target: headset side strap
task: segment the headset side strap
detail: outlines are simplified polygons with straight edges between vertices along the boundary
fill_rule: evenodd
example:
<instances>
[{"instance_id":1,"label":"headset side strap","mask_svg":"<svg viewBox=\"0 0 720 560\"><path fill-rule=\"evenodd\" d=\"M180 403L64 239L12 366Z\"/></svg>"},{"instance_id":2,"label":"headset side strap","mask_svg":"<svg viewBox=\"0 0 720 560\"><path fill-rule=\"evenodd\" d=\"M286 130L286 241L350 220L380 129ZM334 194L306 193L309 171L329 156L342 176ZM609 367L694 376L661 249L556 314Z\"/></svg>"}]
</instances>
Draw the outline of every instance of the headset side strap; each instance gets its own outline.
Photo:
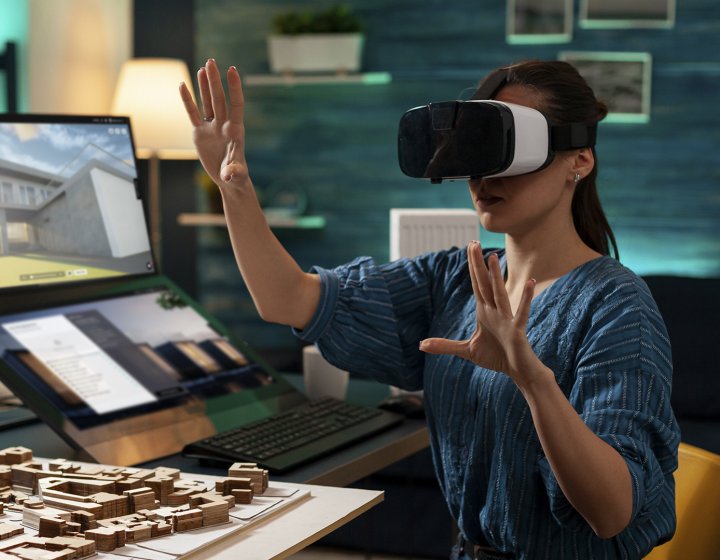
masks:
<instances>
[{"instance_id":1,"label":"headset side strap","mask_svg":"<svg viewBox=\"0 0 720 560\"><path fill-rule=\"evenodd\" d=\"M551 147L554 151L558 151L592 147L595 145L597 132L597 123L590 124L580 123L572 123L567 125L551 126Z\"/></svg>"}]
</instances>

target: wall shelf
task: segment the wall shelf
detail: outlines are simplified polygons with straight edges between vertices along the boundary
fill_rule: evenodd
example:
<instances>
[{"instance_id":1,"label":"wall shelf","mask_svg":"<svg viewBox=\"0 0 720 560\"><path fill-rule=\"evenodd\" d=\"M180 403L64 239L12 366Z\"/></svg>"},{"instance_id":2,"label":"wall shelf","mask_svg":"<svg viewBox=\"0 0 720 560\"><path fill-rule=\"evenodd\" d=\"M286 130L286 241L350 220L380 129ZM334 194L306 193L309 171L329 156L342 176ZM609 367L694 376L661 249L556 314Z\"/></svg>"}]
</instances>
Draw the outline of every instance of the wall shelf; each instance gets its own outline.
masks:
<instances>
[{"instance_id":1,"label":"wall shelf","mask_svg":"<svg viewBox=\"0 0 720 560\"><path fill-rule=\"evenodd\" d=\"M277 229L321 229L325 227L325 217L314 215L288 216L278 215L271 213L266 213L266 217L269 227ZM180 213L177 218L178 224L185 226L193 226L197 227L206 226L226 227L226 222L224 214L218 213Z\"/></svg>"},{"instance_id":2,"label":"wall shelf","mask_svg":"<svg viewBox=\"0 0 720 560\"><path fill-rule=\"evenodd\" d=\"M247 75L243 77L243 84L246 86L293 86L297 85L340 84L379 85L389 84L392 80L391 74L387 72L367 72L369 73L347 74L275 74Z\"/></svg>"}]
</instances>

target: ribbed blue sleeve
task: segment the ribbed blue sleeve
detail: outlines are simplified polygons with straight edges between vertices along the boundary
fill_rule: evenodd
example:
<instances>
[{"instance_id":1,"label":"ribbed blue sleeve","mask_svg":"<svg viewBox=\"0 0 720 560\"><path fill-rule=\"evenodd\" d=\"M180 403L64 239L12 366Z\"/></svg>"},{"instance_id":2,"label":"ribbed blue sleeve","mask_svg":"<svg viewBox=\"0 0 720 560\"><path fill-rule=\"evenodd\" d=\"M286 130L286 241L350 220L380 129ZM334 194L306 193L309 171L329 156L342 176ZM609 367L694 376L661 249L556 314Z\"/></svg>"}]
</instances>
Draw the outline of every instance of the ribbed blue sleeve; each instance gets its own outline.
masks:
<instances>
[{"instance_id":1,"label":"ribbed blue sleeve","mask_svg":"<svg viewBox=\"0 0 720 560\"><path fill-rule=\"evenodd\" d=\"M616 283L612 276L597 280L593 290L595 311L589 314L589 322L577 347L574 380L568 399L592 431L619 452L626 462L631 476L633 496L633 508L631 522L636 528L619 536L627 550L645 551L653 545L657 532L672 534L675 526L675 514L672 494L662 490L673 485L672 474L677 465L678 430L670 403L672 367L669 342L664 324L646 287L639 278L631 282ZM563 495L547 461L544 457L540 462L540 469L545 483L553 514L561 525L576 530L587 530L587 525ZM655 523L651 542L637 528L645 522Z\"/></svg>"},{"instance_id":2,"label":"ribbed blue sleeve","mask_svg":"<svg viewBox=\"0 0 720 560\"><path fill-rule=\"evenodd\" d=\"M414 259L404 259L381 265L368 257L361 257L348 264L329 270L316 267L312 270L321 276L322 291L320 304L309 325L302 331L294 332L304 340L316 343L325 359L342 369L370 376L377 380L411 390L422 389L425 354L419 351L419 341L427 336L437 301L444 299L444 293L453 286L452 278L458 267L464 268L465 264L456 251L425 254Z\"/></svg>"}]
</instances>

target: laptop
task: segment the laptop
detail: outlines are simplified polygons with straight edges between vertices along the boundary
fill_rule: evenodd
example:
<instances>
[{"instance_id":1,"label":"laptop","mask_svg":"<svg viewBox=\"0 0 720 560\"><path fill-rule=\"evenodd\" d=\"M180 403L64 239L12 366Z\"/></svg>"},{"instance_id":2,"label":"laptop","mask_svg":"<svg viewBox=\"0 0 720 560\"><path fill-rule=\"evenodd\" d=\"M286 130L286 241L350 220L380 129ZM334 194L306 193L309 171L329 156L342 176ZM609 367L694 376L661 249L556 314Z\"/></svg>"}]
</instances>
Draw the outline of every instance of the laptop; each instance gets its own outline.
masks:
<instances>
[{"instance_id":1,"label":"laptop","mask_svg":"<svg viewBox=\"0 0 720 560\"><path fill-rule=\"evenodd\" d=\"M311 402L168 278L158 272L149 239L144 201L139 186L130 120L124 117L2 114L0 118L0 381L71 445L102 464L135 465L177 453L222 463L251 460L274 472L283 472L402 422L403 416L379 409L358 407L339 402ZM330 414L334 418L321 431L303 420L307 415ZM280 437L289 423L310 433ZM253 433L254 447L238 441L244 432Z\"/></svg>"}]
</instances>

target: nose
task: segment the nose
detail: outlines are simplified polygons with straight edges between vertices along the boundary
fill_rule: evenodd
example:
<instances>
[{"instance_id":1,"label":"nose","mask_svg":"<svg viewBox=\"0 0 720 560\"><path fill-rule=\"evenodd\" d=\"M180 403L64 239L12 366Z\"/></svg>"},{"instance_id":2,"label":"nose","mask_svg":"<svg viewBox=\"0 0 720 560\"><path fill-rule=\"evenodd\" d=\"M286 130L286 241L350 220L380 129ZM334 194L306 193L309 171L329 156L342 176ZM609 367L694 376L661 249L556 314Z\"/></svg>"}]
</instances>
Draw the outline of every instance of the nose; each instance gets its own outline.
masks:
<instances>
[{"instance_id":1,"label":"nose","mask_svg":"<svg viewBox=\"0 0 720 560\"><path fill-rule=\"evenodd\" d=\"M469 188L472 190L477 191L482 189L494 184L500 183L502 179L500 178L489 178L475 177L471 177L468 181Z\"/></svg>"}]
</instances>

